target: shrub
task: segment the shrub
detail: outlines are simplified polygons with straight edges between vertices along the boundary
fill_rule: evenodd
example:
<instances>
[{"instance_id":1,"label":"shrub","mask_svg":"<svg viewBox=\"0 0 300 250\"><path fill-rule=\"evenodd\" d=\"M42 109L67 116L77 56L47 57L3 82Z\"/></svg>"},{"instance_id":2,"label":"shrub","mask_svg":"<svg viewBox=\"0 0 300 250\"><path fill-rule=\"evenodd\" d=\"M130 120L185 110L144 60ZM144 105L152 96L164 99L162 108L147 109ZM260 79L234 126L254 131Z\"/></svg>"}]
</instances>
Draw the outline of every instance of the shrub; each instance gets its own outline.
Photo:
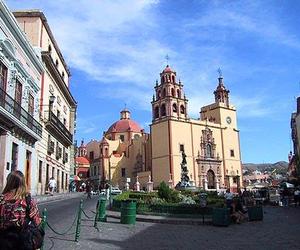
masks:
<instances>
[{"instance_id":1,"label":"shrub","mask_svg":"<svg viewBox=\"0 0 300 250\"><path fill-rule=\"evenodd\" d=\"M113 199L119 201L125 200L129 199L130 192L128 191L126 192L124 192L114 197Z\"/></svg>"},{"instance_id":2,"label":"shrub","mask_svg":"<svg viewBox=\"0 0 300 250\"><path fill-rule=\"evenodd\" d=\"M196 203L191 196L187 196L180 193L178 196L180 200L180 202L178 203L183 204L196 204Z\"/></svg>"},{"instance_id":3,"label":"shrub","mask_svg":"<svg viewBox=\"0 0 300 250\"><path fill-rule=\"evenodd\" d=\"M175 203L179 202L180 200L178 195L179 193L178 191L170 189L166 184L165 182L161 182L158 189L158 197L168 202Z\"/></svg>"}]
</instances>

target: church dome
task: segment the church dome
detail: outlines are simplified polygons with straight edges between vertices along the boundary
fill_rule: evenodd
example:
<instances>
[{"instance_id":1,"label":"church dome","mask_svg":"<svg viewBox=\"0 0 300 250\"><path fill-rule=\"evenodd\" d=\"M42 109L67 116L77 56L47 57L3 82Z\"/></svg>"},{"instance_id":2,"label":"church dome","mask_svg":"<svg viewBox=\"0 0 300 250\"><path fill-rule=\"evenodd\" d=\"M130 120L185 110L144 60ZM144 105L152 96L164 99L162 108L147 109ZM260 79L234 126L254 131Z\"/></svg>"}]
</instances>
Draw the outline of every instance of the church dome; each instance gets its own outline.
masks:
<instances>
[{"instance_id":1,"label":"church dome","mask_svg":"<svg viewBox=\"0 0 300 250\"><path fill-rule=\"evenodd\" d=\"M108 133L114 132L119 133L131 131L132 132L136 132L140 133L142 129L138 123L132 120L128 119L123 119L121 120L120 120L111 125L107 132Z\"/></svg>"},{"instance_id":2,"label":"church dome","mask_svg":"<svg viewBox=\"0 0 300 250\"><path fill-rule=\"evenodd\" d=\"M129 110L125 108L120 112L121 114L120 120L112 124L109 128L107 132L107 133L111 133L113 132L117 133L128 132L135 132L140 133L142 129L138 123L133 120L130 119L130 112Z\"/></svg>"},{"instance_id":3,"label":"church dome","mask_svg":"<svg viewBox=\"0 0 300 250\"><path fill-rule=\"evenodd\" d=\"M166 73L173 72L173 71L168 64L165 69L164 68L163 73Z\"/></svg>"}]
</instances>

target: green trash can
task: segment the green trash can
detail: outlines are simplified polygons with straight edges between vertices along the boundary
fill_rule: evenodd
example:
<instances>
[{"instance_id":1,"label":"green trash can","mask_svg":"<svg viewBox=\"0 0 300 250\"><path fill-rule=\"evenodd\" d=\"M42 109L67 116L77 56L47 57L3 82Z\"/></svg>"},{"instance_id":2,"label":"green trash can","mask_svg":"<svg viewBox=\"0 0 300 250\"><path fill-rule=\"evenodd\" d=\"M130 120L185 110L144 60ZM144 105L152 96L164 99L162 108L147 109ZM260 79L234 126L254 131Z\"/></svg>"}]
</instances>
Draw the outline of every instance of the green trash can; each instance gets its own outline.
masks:
<instances>
[{"instance_id":1,"label":"green trash can","mask_svg":"<svg viewBox=\"0 0 300 250\"><path fill-rule=\"evenodd\" d=\"M246 208L248 209L248 217L249 221L262 221L263 219L263 210L262 206L254 206Z\"/></svg>"},{"instance_id":2,"label":"green trash can","mask_svg":"<svg viewBox=\"0 0 300 250\"><path fill-rule=\"evenodd\" d=\"M121 202L121 223L124 224L135 224L136 222L136 201L130 200L126 200Z\"/></svg>"},{"instance_id":3,"label":"green trash can","mask_svg":"<svg viewBox=\"0 0 300 250\"><path fill-rule=\"evenodd\" d=\"M98 218L97 220L102 222L106 222L107 221L106 210L106 199L100 198L98 202L98 207L97 205L98 211Z\"/></svg>"},{"instance_id":4,"label":"green trash can","mask_svg":"<svg viewBox=\"0 0 300 250\"><path fill-rule=\"evenodd\" d=\"M230 209L228 208L213 208L212 221L213 225L218 226L229 226L230 222L231 222L230 213Z\"/></svg>"}]
</instances>

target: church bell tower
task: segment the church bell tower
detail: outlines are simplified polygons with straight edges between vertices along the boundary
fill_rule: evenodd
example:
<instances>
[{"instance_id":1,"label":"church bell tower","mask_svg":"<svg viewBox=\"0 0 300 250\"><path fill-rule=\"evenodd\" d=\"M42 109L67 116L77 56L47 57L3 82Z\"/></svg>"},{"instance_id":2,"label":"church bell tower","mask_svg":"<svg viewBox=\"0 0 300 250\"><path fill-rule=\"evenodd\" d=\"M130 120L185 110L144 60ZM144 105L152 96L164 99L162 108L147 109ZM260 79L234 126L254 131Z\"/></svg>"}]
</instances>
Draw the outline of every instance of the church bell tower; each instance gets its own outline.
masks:
<instances>
[{"instance_id":1,"label":"church bell tower","mask_svg":"<svg viewBox=\"0 0 300 250\"><path fill-rule=\"evenodd\" d=\"M151 103L152 105L153 123L159 122L159 121L171 118L181 120L187 120L188 117L187 112L187 105L188 101L185 96L183 90L183 86L181 82L176 82L176 72L171 69L168 64L165 69L160 74L160 84L156 81L155 91L155 95L153 95L153 99Z\"/></svg>"}]
</instances>

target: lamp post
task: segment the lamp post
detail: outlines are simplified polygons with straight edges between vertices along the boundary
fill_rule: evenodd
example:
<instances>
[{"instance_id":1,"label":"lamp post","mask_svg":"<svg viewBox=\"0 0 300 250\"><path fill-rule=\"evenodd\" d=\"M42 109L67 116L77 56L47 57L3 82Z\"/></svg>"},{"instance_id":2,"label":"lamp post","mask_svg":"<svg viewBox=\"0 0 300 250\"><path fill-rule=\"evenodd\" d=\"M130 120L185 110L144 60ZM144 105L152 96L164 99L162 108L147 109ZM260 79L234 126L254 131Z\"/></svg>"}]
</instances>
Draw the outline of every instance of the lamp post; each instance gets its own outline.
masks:
<instances>
[{"instance_id":1,"label":"lamp post","mask_svg":"<svg viewBox=\"0 0 300 250\"><path fill-rule=\"evenodd\" d=\"M111 185L112 187L111 178L111 166L110 157L109 159L109 204L110 210L112 208L111 195Z\"/></svg>"}]
</instances>

